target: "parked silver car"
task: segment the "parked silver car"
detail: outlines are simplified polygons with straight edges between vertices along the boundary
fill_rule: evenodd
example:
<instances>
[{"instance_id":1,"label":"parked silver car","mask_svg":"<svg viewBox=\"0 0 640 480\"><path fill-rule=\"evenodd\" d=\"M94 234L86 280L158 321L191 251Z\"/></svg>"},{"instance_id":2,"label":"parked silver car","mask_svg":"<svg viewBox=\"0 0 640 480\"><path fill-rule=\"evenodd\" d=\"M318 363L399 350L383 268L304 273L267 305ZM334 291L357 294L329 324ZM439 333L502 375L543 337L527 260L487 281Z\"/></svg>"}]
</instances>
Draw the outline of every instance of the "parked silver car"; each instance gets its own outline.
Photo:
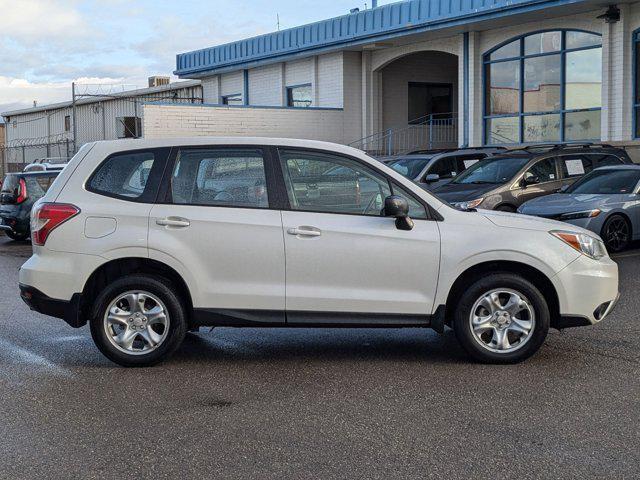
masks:
<instances>
[{"instance_id":1,"label":"parked silver car","mask_svg":"<svg viewBox=\"0 0 640 480\"><path fill-rule=\"evenodd\" d=\"M590 230L600 235L610 251L617 252L627 247L631 241L640 238L640 165L622 165L598 168L561 192L532 200L523 204L519 209L519 213L564 221Z\"/></svg>"},{"instance_id":2,"label":"parked silver car","mask_svg":"<svg viewBox=\"0 0 640 480\"><path fill-rule=\"evenodd\" d=\"M398 157L385 163L406 177L417 183L422 187L428 189L435 188L448 182L477 162L495 154L505 152L505 147L480 147L478 148L467 148L447 150L425 151L420 151Z\"/></svg>"}]
</instances>

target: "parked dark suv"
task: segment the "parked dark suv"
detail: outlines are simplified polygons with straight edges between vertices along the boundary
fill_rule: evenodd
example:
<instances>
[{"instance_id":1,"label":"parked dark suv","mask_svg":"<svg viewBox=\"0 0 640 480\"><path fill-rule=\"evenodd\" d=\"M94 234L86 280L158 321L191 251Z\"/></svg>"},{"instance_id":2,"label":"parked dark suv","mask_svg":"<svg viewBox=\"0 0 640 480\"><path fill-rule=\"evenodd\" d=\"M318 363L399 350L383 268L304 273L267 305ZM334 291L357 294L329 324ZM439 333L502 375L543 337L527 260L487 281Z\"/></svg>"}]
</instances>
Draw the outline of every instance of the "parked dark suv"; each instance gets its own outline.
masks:
<instances>
[{"instance_id":1,"label":"parked dark suv","mask_svg":"<svg viewBox=\"0 0 640 480\"><path fill-rule=\"evenodd\" d=\"M14 240L27 240L30 235L30 214L33 204L44 195L59 173L58 171L22 173L13 173L7 174L2 183L0 191L0 231L4 231L8 237Z\"/></svg>"},{"instance_id":2,"label":"parked dark suv","mask_svg":"<svg viewBox=\"0 0 640 480\"><path fill-rule=\"evenodd\" d=\"M592 144L570 144L566 145L538 145L510 151L490 157L473 165L450 182L433 190L440 198L454 205L464 208L479 208L515 212L520 205L531 199L557 192L598 167L633 163L625 150L608 145Z\"/></svg>"}]
</instances>

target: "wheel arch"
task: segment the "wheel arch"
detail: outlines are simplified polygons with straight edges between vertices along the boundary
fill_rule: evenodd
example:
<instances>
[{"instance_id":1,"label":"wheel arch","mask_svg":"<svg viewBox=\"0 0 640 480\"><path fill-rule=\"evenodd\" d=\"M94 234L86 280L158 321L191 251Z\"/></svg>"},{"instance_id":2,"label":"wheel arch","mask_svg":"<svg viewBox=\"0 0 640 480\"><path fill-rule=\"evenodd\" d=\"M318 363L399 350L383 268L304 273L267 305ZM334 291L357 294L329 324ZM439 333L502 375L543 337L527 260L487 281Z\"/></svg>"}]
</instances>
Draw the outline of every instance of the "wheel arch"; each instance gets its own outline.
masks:
<instances>
[{"instance_id":1,"label":"wheel arch","mask_svg":"<svg viewBox=\"0 0 640 480\"><path fill-rule=\"evenodd\" d=\"M129 257L112 260L101 265L90 275L83 289L80 310L85 319L89 316L94 302L102 289L111 282L131 274L146 274L164 278L172 283L178 290L179 296L185 303L187 318L190 323L193 309L193 302L190 291L183 277L173 268L161 262L143 257Z\"/></svg>"},{"instance_id":2,"label":"wheel arch","mask_svg":"<svg viewBox=\"0 0 640 480\"><path fill-rule=\"evenodd\" d=\"M616 215L621 217L625 219L629 226L630 230L630 238L633 239L634 232L633 223L629 215L623 210L613 210L608 212L605 219L602 223L602 227L598 233L603 239L604 228L609 219Z\"/></svg>"},{"instance_id":3,"label":"wheel arch","mask_svg":"<svg viewBox=\"0 0 640 480\"><path fill-rule=\"evenodd\" d=\"M470 267L459 275L452 285L447 296L445 311L446 324L451 325L456 302L463 290L472 282L490 273L510 273L519 275L532 283L536 286L547 300L551 316L551 326L554 327L560 319L560 302L558 293L552 281L542 272L536 268L521 262L513 261L486 261Z\"/></svg>"}]
</instances>

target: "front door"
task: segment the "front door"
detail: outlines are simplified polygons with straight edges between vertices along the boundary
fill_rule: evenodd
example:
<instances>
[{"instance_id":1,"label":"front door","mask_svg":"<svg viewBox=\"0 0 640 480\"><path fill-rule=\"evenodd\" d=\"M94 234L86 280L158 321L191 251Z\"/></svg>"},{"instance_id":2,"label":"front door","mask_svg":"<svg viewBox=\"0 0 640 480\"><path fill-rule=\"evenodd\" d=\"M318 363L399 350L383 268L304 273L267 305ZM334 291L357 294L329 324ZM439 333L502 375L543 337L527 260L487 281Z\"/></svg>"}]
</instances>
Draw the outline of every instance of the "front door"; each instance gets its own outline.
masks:
<instances>
[{"instance_id":1,"label":"front door","mask_svg":"<svg viewBox=\"0 0 640 480\"><path fill-rule=\"evenodd\" d=\"M200 147L178 149L162 203L155 205L150 214L149 243L150 257L172 266L189 281L194 306L200 313L223 314L259 321L284 323L285 291L285 269L284 244L280 210L270 208L273 202L267 183L269 167L263 149L250 147L233 148Z\"/></svg>"},{"instance_id":2,"label":"front door","mask_svg":"<svg viewBox=\"0 0 640 480\"><path fill-rule=\"evenodd\" d=\"M280 158L291 209L283 212L286 259L286 302L288 323L304 323L371 322L374 317L385 323L402 322L411 316L423 320L433 311L440 259L440 237L437 222L429 220L425 207L411 194L388 181L386 177L361 161L339 155L300 150L280 150ZM410 213L416 224L412 231L397 230L394 218L385 218L381 214L385 198L392 193L402 195L410 201Z\"/></svg>"},{"instance_id":3,"label":"front door","mask_svg":"<svg viewBox=\"0 0 640 480\"><path fill-rule=\"evenodd\" d=\"M529 168L525 172L512 192L516 206L518 206L527 201L537 197L554 193L560 189L562 184L556 164L556 157L549 157L538 161Z\"/></svg>"}]
</instances>

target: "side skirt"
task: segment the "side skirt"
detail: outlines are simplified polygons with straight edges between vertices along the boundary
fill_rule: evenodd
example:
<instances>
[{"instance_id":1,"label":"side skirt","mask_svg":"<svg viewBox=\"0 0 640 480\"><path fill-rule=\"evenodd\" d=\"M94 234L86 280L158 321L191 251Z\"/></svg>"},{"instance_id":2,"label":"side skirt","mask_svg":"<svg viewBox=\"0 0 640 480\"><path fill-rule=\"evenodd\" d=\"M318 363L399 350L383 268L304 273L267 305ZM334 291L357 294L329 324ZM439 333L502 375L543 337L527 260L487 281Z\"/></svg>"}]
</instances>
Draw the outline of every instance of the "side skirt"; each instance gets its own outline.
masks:
<instances>
[{"instance_id":1,"label":"side skirt","mask_svg":"<svg viewBox=\"0 0 640 480\"><path fill-rule=\"evenodd\" d=\"M264 327L272 328L276 327L297 328L427 328L432 327L439 331L443 321L444 306L440 306L434 315L412 315L368 313L324 312L309 312L295 311L291 312L259 310L225 309L193 309L193 316L194 326L251 327L255 328Z\"/></svg>"}]
</instances>

